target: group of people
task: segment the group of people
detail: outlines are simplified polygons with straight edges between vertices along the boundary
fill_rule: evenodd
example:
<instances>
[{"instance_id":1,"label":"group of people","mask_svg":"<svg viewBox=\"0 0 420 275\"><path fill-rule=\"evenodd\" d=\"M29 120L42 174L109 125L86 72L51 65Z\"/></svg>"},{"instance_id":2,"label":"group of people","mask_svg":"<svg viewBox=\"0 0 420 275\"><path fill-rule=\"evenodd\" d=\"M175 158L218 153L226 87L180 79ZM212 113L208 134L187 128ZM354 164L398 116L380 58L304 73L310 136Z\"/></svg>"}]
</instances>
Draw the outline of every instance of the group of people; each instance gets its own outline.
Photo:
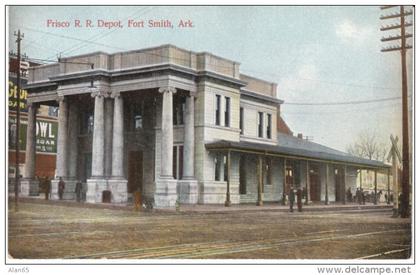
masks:
<instances>
[{"instance_id":1,"label":"group of people","mask_svg":"<svg viewBox=\"0 0 420 275\"><path fill-rule=\"evenodd\" d=\"M306 192L300 188L296 189L292 188L290 188L288 196L290 211L291 212L295 211L294 210L294 206L295 198L297 203L298 212L302 212L303 210L302 199L306 196ZM295 197L296 195L296 199Z\"/></svg>"},{"instance_id":2,"label":"group of people","mask_svg":"<svg viewBox=\"0 0 420 275\"><path fill-rule=\"evenodd\" d=\"M45 200L48 200L50 196L51 190L51 180L47 177L46 177L40 182L43 187L44 187L45 195ZM66 188L66 184L62 177L59 177L58 188L58 192L59 200L63 200L64 194L64 192ZM75 193L77 202L83 201L82 200L83 187L81 181L77 181L76 184L75 189Z\"/></svg>"},{"instance_id":3,"label":"group of people","mask_svg":"<svg viewBox=\"0 0 420 275\"><path fill-rule=\"evenodd\" d=\"M380 202L383 192L382 190L381 190L375 194L374 190L369 193L364 191L363 188L357 188L356 190L355 201L359 204L364 204L367 202L365 201L374 203L376 202ZM385 196L385 200L388 201L388 197L386 193ZM390 196L390 199L392 199L392 193Z\"/></svg>"}]
</instances>

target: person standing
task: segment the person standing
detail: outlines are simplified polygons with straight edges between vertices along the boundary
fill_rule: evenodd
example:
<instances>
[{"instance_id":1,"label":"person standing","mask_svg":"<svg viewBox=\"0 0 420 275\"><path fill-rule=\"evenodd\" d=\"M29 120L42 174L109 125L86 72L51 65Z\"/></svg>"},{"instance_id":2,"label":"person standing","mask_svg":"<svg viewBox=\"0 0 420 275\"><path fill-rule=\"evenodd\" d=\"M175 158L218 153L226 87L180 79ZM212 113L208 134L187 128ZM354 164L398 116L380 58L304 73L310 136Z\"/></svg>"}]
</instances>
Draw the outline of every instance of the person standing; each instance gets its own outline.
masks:
<instances>
[{"instance_id":1,"label":"person standing","mask_svg":"<svg viewBox=\"0 0 420 275\"><path fill-rule=\"evenodd\" d=\"M45 187L44 185L45 189L45 200L48 200L49 199L49 195L51 188L51 182L49 178L47 177L45 177L45 183L44 181Z\"/></svg>"},{"instance_id":2,"label":"person standing","mask_svg":"<svg viewBox=\"0 0 420 275\"><path fill-rule=\"evenodd\" d=\"M289 193L289 200L290 212L293 212L293 206L295 199L295 193L293 188L291 186Z\"/></svg>"},{"instance_id":3,"label":"person standing","mask_svg":"<svg viewBox=\"0 0 420 275\"><path fill-rule=\"evenodd\" d=\"M61 200L63 199L63 195L65 187L65 183L62 178L62 177L59 178L58 189L59 199Z\"/></svg>"}]
</instances>

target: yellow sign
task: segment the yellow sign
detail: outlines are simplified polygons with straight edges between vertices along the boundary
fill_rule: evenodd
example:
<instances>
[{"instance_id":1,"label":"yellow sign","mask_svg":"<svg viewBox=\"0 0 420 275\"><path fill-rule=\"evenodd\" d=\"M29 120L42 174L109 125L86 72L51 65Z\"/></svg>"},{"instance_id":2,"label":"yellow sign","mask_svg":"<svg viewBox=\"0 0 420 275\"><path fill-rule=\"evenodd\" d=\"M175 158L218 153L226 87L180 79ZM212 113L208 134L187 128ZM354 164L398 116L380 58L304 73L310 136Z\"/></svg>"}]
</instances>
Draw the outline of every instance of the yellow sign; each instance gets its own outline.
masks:
<instances>
[{"instance_id":1,"label":"yellow sign","mask_svg":"<svg viewBox=\"0 0 420 275\"><path fill-rule=\"evenodd\" d=\"M17 86L13 81L9 81L9 110L16 110L17 105L17 101L18 91ZM27 111L27 90L21 89L20 90L19 94L20 100L20 110Z\"/></svg>"}]
</instances>

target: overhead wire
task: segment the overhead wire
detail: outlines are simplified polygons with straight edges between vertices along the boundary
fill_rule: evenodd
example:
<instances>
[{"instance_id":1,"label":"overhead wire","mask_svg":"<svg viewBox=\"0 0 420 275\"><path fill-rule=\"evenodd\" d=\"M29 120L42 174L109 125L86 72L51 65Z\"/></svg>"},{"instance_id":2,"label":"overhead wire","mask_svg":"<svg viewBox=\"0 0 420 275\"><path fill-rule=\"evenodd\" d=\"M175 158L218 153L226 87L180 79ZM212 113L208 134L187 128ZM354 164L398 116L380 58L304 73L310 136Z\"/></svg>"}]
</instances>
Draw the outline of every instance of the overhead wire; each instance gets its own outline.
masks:
<instances>
[{"instance_id":1,"label":"overhead wire","mask_svg":"<svg viewBox=\"0 0 420 275\"><path fill-rule=\"evenodd\" d=\"M139 10L136 11L132 14L123 19L123 21L125 21L135 16L143 15L148 13L153 10L153 7L146 7L146 8L139 11ZM99 33L95 35L88 39L88 41L97 41L111 34L117 30L119 29L114 29L106 32L100 33ZM62 54L64 53L69 54L83 47L83 43L78 44L80 45L76 45L66 50L59 52Z\"/></svg>"}]
</instances>

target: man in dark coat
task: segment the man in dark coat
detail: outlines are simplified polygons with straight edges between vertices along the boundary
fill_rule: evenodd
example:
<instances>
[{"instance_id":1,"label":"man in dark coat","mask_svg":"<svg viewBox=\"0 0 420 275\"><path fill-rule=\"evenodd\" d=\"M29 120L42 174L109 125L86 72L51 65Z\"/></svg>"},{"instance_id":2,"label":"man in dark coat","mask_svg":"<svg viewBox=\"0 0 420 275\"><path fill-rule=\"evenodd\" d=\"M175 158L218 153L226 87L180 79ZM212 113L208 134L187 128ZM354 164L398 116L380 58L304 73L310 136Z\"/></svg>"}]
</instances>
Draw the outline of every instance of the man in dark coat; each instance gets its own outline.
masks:
<instances>
[{"instance_id":1,"label":"man in dark coat","mask_svg":"<svg viewBox=\"0 0 420 275\"><path fill-rule=\"evenodd\" d=\"M293 206L295 199L295 193L293 187L291 187L289 193L289 200L290 212L293 212Z\"/></svg>"},{"instance_id":2,"label":"man in dark coat","mask_svg":"<svg viewBox=\"0 0 420 275\"><path fill-rule=\"evenodd\" d=\"M49 199L49 195L51 188L51 182L49 178L47 177L45 177L45 182L44 180L45 188L45 200L48 200Z\"/></svg>"},{"instance_id":3,"label":"man in dark coat","mask_svg":"<svg viewBox=\"0 0 420 275\"><path fill-rule=\"evenodd\" d=\"M65 183L62 178L62 177L59 178L58 189L59 199L61 200L63 199L63 195L65 187Z\"/></svg>"}]
</instances>

